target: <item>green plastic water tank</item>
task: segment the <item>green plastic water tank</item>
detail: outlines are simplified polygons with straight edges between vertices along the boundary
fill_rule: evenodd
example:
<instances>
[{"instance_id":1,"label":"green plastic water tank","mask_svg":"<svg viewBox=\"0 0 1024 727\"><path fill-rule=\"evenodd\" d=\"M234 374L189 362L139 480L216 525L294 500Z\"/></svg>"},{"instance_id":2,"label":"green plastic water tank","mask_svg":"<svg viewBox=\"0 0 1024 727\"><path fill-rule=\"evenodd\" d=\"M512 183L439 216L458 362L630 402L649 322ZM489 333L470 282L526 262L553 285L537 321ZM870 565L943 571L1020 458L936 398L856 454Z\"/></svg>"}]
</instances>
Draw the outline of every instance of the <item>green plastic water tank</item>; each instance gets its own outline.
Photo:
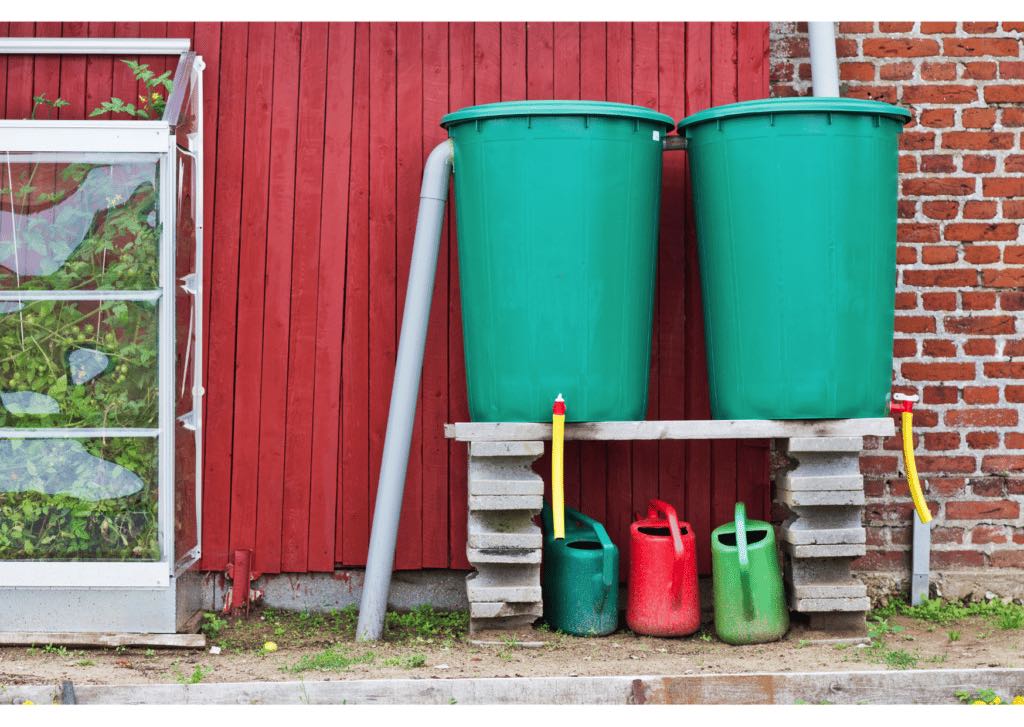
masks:
<instances>
[{"instance_id":1,"label":"green plastic water tank","mask_svg":"<svg viewBox=\"0 0 1024 727\"><path fill-rule=\"evenodd\" d=\"M640 106L590 101L522 101L468 107L445 116L441 121L454 143L454 184L469 416L476 421L549 421L553 399L562 392L568 404L568 421L637 420L645 416L657 251L663 137L675 125L670 117Z\"/></svg>"},{"instance_id":2,"label":"green plastic water tank","mask_svg":"<svg viewBox=\"0 0 1024 727\"><path fill-rule=\"evenodd\" d=\"M843 98L787 98L752 101L711 108L681 120L679 130L687 138L699 252L712 416L727 419L794 419L874 417L887 415L891 383L896 269L897 139L910 113L887 103Z\"/></svg>"}]
</instances>

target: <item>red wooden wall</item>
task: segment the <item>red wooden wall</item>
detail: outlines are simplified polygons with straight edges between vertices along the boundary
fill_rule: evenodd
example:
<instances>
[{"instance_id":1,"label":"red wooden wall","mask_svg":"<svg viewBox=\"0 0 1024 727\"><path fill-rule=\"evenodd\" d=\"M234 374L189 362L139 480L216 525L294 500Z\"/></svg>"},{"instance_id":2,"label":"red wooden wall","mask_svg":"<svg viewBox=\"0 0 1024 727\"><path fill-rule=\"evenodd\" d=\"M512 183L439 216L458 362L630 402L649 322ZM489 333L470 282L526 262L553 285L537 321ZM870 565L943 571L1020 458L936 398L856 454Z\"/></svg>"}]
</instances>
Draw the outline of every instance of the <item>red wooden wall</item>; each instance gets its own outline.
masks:
<instances>
[{"instance_id":1,"label":"red wooden wall","mask_svg":"<svg viewBox=\"0 0 1024 727\"><path fill-rule=\"evenodd\" d=\"M330 571L338 565L360 566L365 559L424 159L445 134L436 123L445 112L467 105L525 98L603 99L645 105L679 118L708 106L768 96L767 23L281 23L0 23L0 34L189 37L205 59L207 396L202 567L221 571L234 548L253 548L258 571ZM728 519L737 496L747 501L754 516L764 515L768 502L766 442L568 443L566 455L568 502L604 522L624 552L631 515L655 494L681 506L703 545L712 526ZM398 568L468 568L465 558L465 447L442 439L442 423L466 419L454 221L449 213L440 260L397 555ZM701 309L684 152L665 154L662 219L648 418L705 418L708 410ZM34 91L71 100L59 116L78 119L110 94L134 98L131 76L110 58L0 57L0 98L6 118L27 117ZM144 59L155 65L173 67L173 59ZM702 547L701 568L708 570L708 547Z\"/></svg>"}]
</instances>

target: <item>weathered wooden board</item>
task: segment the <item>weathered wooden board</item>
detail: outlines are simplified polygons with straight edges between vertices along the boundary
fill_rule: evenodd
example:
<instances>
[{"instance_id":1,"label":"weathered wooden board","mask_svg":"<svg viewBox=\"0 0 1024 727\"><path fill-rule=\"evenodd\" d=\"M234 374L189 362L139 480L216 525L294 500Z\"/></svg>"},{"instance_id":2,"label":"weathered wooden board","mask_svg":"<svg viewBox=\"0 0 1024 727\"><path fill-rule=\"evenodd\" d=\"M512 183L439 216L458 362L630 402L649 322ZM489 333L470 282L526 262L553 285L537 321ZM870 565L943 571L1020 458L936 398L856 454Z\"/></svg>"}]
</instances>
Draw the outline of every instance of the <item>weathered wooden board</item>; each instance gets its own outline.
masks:
<instances>
[{"instance_id":1,"label":"weathered wooden board","mask_svg":"<svg viewBox=\"0 0 1024 727\"><path fill-rule=\"evenodd\" d=\"M0 632L0 646L60 645L82 647L101 647L112 648L123 646L201 649L206 647L206 638L204 634L188 633L160 634L156 633L84 632Z\"/></svg>"}]
</instances>

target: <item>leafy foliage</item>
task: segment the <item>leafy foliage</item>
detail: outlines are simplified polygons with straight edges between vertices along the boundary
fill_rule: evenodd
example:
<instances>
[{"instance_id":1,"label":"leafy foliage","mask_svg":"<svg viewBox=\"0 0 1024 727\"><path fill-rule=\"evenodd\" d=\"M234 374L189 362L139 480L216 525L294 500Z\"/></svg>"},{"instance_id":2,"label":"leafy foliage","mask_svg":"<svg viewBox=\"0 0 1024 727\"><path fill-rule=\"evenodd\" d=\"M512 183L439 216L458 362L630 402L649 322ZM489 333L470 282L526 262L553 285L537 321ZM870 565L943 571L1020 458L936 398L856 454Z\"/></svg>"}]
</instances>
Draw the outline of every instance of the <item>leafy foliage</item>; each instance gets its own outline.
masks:
<instances>
[{"instance_id":1,"label":"leafy foliage","mask_svg":"<svg viewBox=\"0 0 1024 727\"><path fill-rule=\"evenodd\" d=\"M170 70L158 75L146 64L142 64L124 58L121 62L130 68L136 80L143 84L146 94L138 96L138 103L126 102L122 98L115 97L103 102L89 114L91 118L109 113L113 114L122 113L134 118L148 119L162 117L166 104L166 97L174 89Z\"/></svg>"},{"instance_id":2,"label":"leafy foliage","mask_svg":"<svg viewBox=\"0 0 1024 727\"><path fill-rule=\"evenodd\" d=\"M45 92L33 97L33 104L30 118L35 120L37 111L40 107L58 110L63 107L70 105L71 103L61 97L52 100L48 99Z\"/></svg>"},{"instance_id":3,"label":"leafy foliage","mask_svg":"<svg viewBox=\"0 0 1024 727\"><path fill-rule=\"evenodd\" d=\"M882 607L874 610L873 614L881 618L886 618L898 615L944 625L952 624L970 617L979 616L987 619L1000 629L1011 630L1024 628L1024 606L1010 602L1006 604L997 599L989 601L973 602L946 601L939 599L927 599L917 606L912 606L902 600L894 599Z\"/></svg>"}]
</instances>

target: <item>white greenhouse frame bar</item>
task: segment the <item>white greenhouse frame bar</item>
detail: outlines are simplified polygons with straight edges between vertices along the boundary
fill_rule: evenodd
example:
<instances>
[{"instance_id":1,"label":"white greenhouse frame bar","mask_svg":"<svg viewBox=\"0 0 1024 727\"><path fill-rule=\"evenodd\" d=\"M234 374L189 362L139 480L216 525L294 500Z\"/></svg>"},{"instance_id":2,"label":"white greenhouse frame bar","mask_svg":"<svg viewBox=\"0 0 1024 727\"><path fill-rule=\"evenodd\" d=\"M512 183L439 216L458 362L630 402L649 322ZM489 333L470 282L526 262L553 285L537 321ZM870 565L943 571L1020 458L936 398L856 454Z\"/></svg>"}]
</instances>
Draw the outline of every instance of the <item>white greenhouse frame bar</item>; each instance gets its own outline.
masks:
<instances>
[{"instance_id":1,"label":"white greenhouse frame bar","mask_svg":"<svg viewBox=\"0 0 1024 727\"><path fill-rule=\"evenodd\" d=\"M38 300L135 301L155 303L157 326L157 427L151 428L0 427L0 439L156 438L157 444L157 520L161 558L157 561L0 561L0 631L81 631L172 632L182 629L199 608L194 596L181 591L188 570L201 556L203 350L202 299L203 199L202 58L190 50L188 39L0 38L0 54L40 54L179 55L173 87L161 120L0 120L0 164L9 160L11 155L106 154L130 159L131 154L159 155L159 288L148 290L0 290L0 303ZM175 430L179 425L195 437L195 544L179 558L175 558ZM177 280L176 245L180 166L185 158L192 164L191 198L194 210L195 259L189 275ZM192 411L176 418L177 382L175 307L179 288L191 297L190 338L183 342L190 365ZM184 101L189 93L189 113L195 124L185 140L179 138Z\"/></svg>"}]
</instances>

